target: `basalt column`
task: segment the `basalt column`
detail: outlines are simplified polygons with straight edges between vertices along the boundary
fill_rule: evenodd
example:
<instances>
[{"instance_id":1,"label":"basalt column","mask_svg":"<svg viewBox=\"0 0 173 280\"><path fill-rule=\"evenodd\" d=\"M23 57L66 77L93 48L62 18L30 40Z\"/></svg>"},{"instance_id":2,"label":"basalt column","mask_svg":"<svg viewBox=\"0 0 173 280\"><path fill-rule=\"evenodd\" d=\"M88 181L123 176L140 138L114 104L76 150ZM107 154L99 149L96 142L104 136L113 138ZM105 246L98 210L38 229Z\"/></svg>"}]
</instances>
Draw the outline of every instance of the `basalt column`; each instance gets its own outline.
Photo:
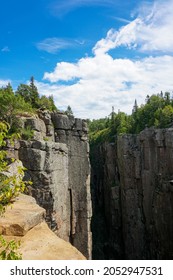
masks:
<instances>
[{"instance_id":1,"label":"basalt column","mask_svg":"<svg viewBox=\"0 0 173 280\"><path fill-rule=\"evenodd\" d=\"M92 211L91 203L90 186L90 173L89 152L88 133L87 126L85 121L80 119L76 119L72 116L68 116L61 114L52 114L52 120L54 125L55 131L55 141L57 142L66 144L68 148L68 171L69 185L68 189L70 198L70 239L71 243L83 253L87 258L91 258L91 253L92 241L90 225L91 221Z\"/></svg>"},{"instance_id":2,"label":"basalt column","mask_svg":"<svg viewBox=\"0 0 173 280\"><path fill-rule=\"evenodd\" d=\"M90 225L92 213L91 207L90 184L90 170L89 155L88 132L85 120L76 119L72 116L68 116L60 113L54 113L51 115L47 112L43 112L40 117L24 119L25 128L28 124L34 131L34 139L31 141L20 141L20 146L18 152L19 158L27 169L26 174L26 179L30 179L33 183L31 189L31 193L36 199L38 204L46 209L46 220L48 224L57 234L61 238L70 242L89 259L91 258L91 252L92 242Z\"/></svg>"}]
</instances>

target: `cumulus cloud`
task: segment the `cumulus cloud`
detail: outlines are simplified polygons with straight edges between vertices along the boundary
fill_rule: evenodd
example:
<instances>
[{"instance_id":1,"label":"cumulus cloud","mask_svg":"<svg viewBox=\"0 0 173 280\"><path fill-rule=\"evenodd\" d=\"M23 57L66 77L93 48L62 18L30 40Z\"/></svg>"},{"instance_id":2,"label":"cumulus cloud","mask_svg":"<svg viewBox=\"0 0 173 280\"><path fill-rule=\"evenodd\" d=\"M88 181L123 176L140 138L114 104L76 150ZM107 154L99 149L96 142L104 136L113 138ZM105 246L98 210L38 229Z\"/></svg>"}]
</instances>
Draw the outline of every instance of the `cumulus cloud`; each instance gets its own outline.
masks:
<instances>
[{"instance_id":1,"label":"cumulus cloud","mask_svg":"<svg viewBox=\"0 0 173 280\"><path fill-rule=\"evenodd\" d=\"M53 72L46 72L42 78L54 84L42 83L39 85L44 93L49 91L53 93L57 102L57 106L61 108L70 104L77 116L87 118L97 118L107 116L110 112L113 105L118 112L118 109L130 113L135 99L140 103L144 102L146 95L160 92L161 91L172 91L173 87L172 71L173 67L173 58L172 54L173 46L173 37L171 33L173 26L173 19L171 13L173 6L173 1L153 3L155 5L145 8L144 5L135 19L118 30L110 29L107 34L107 36L96 43L93 49L93 56L82 58L75 63L62 62L57 64ZM120 47L124 47L129 49L133 49L138 51L138 58L117 58L110 55L109 51ZM144 53L140 56L140 52Z\"/></svg>"},{"instance_id":2,"label":"cumulus cloud","mask_svg":"<svg viewBox=\"0 0 173 280\"><path fill-rule=\"evenodd\" d=\"M148 57L141 60L132 61L128 59L114 59L106 53L101 56L92 58L86 58L79 61L76 65L70 64L69 66L62 63L60 69L56 68L54 72L49 74L45 74L45 78L54 81L62 79L65 77L69 80L75 77L79 78L77 83L75 79L73 84L60 86L56 84L49 85L49 84L42 83L41 93L51 92L55 97L58 107L63 108L70 104L78 117L89 118L97 118L107 116L110 112L113 105L116 111L121 110L130 113L135 99L136 98L140 104L143 102L147 94L157 93L163 90L172 90L173 88L172 72L173 66L173 57L169 56L152 57Z\"/></svg>"},{"instance_id":3,"label":"cumulus cloud","mask_svg":"<svg viewBox=\"0 0 173 280\"><path fill-rule=\"evenodd\" d=\"M107 52L112 49L122 46L129 48L134 48L144 52L153 51L169 52L173 53L173 38L172 34L173 26L173 19L172 15L173 5L173 0L169 1L161 2L155 2L152 7L143 8L141 14L134 20L125 26L124 26L118 31L112 29L108 32L106 37L97 42L93 50L95 54L99 52Z\"/></svg>"},{"instance_id":4,"label":"cumulus cloud","mask_svg":"<svg viewBox=\"0 0 173 280\"><path fill-rule=\"evenodd\" d=\"M10 80L0 80L0 87L4 87L8 85L8 83L12 83L11 82Z\"/></svg>"}]
</instances>

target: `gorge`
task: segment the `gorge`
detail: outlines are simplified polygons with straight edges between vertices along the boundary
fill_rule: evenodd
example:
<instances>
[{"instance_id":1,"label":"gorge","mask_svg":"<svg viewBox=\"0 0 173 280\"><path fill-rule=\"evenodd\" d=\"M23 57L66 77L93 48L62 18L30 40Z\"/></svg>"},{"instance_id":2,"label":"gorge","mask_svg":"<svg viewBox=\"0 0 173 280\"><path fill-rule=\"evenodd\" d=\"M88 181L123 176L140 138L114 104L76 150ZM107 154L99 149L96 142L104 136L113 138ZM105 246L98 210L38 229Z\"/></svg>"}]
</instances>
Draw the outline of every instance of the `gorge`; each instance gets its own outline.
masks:
<instances>
[{"instance_id":1,"label":"gorge","mask_svg":"<svg viewBox=\"0 0 173 280\"><path fill-rule=\"evenodd\" d=\"M146 128L138 135L127 134L116 137L113 143L103 143L92 147L90 152L91 162L90 168L88 130L86 121L59 113L49 113L43 110L38 117L23 117L23 125L26 127L30 126L34 132L34 137L31 141L21 140L13 146L9 144L8 148L9 154L21 160L27 169L25 178L34 181L29 193L36 199L38 204L46 210L46 220L50 228L61 238L69 242L79 250L88 259L173 259L173 243L172 239L173 229L173 202L173 128L163 129ZM91 175L91 189L90 186L90 173Z\"/></svg>"},{"instance_id":2,"label":"gorge","mask_svg":"<svg viewBox=\"0 0 173 280\"><path fill-rule=\"evenodd\" d=\"M102 258L113 259L173 259L173 243L172 241L173 227L172 221L173 207L173 128L162 129L147 128L138 135L127 135L119 136L115 139L115 143L104 143L94 148L92 152L92 187L94 188L95 200L95 208L99 208L102 214L99 218L102 218L102 229L106 231L102 237L101 245L95 236L92 244L96 244L93 258L98 257L98 251L102 251ZM97 213L95 219L97 224Z\"/></svg>"}]
</instances>

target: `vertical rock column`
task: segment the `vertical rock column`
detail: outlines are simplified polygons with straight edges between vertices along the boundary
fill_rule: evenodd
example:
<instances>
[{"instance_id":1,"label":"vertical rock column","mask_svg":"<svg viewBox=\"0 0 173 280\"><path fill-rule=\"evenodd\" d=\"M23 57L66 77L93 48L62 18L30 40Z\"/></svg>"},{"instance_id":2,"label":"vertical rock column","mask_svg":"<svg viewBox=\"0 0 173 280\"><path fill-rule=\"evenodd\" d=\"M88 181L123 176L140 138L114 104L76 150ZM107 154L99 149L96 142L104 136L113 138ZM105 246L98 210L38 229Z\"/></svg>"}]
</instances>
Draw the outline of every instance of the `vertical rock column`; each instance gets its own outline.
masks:
<instances>
[{"instance_id":1,"label":"vertical rock column","mask_svg":"<svg viewBox=\"0 0 173 280\"><path fill-rule=\"evenodd\" d=\"M92 147L91 153L92 173L92 183L93 205L93 216L92 220L93 236L93 259L124 259L124 253L122 233L121 201L119 175L117 161L117 148L116 143L104 143L97 146Z\"/></svg>"},{"instance_id":2,"label":"vertical rock column","mask_svg":"<svg viewBox=\"0 0 173 280\"><path fill-rule=\"evenodd\" d=\"M46 209L46 220L50 228L56 232L59 237L69 242L70 224L69 204L68 179L68 150L66 145L61 143L50 142L40 141L20 141L19 157L23 164L27 168L26 175L26 179L32 180L33 184L31 190L31 194L36 200L39 205Z\"/></svg>"},{"instance_id":3,"label":"vertical rock column","mask_svg":"<svg viewBox=\"0 0 173 280\"><path fill-rule=\"evenodd\" d=\"M125 255L126 259L173 259L173 241L172 237L173 233L173 161L173 129L159 129L147 128L138 135L126 135L118 137L118 144L117 149L120 174L121 192L121 202L123 231L123 235L125 247Z\"/></svg>"},{"instance_id":4,"label":"vertical rock column","mask_svg":"<svg viewBox=\"0 0 173 280\"><path fill-rule=\"evenodd\" d=\"M80 119L76 119L72 116L68 116L61 114L52 114L52 120L54 125L55 131L55 141L57 142L66 144L68 148L68 170L69 186L68 188L70 200L69 198L70 204L69 206L70 210L70 242L89 259L91 258L92 241L90 225L91 221L92 211L91 203L90 186L90 173L89 152L88 133L87 126L85 121Z\"/></svg>"},{"instance_id":5,"label":"vertical rock column","mask_svg":"<svg viewBox=\"0 0 173 280\"><path fill-rule=\"evenodd\" d=\"M173 204L173 133L173 128L165 129L150 129L146 129L140 133L141 161L142 186L143 192L143 206L146 223L147 234L150 246L150 259L172 259L173 257Z\"/></svg>"},{"instance_id":6,"label":"vertical rock column","mask_svg":"<svg viewBox=\"0 0 173 280\"><path fill-rule=\"evenodd\" d=\"M136 135L126 135L118 137L117 148L118 162L118 166L120 174L121 196L121 205L122 219L123 235L125 255L125 259L147 259L147 247L145 227L145 221L143 213L143 192L141 184L141 157L140 153L139 140Z\"/></svg>"}]
</instances>

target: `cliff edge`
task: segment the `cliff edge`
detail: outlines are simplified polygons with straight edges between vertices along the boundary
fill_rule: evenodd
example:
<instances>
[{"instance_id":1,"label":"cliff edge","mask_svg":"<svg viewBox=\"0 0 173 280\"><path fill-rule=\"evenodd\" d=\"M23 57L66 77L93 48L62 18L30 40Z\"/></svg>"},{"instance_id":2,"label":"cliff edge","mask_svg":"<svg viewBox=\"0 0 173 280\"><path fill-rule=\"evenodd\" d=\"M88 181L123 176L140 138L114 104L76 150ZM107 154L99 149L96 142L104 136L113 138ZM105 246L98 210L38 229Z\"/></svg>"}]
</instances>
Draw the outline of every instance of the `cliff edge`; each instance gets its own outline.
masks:
<instances>
[{"instance_id":1,"label":"cliff edge","mask_svg":"<svg viewBox=\"0 0 173 280\"><path fill-rule=\"evenodd\" d=\"M34 198L30 196L21 194L20 196L16 198L14 203L7 207L5 214L0 219L0 234L2 234L6 240L21 240L21 245L19 250L22 255L22 260L82 260L86 259L78 250L69 243L61 239L54 234L49 228L46 223L44 219L45 215L45 210L36 204L36 202Z\"/></svg>"}]
</instances>

